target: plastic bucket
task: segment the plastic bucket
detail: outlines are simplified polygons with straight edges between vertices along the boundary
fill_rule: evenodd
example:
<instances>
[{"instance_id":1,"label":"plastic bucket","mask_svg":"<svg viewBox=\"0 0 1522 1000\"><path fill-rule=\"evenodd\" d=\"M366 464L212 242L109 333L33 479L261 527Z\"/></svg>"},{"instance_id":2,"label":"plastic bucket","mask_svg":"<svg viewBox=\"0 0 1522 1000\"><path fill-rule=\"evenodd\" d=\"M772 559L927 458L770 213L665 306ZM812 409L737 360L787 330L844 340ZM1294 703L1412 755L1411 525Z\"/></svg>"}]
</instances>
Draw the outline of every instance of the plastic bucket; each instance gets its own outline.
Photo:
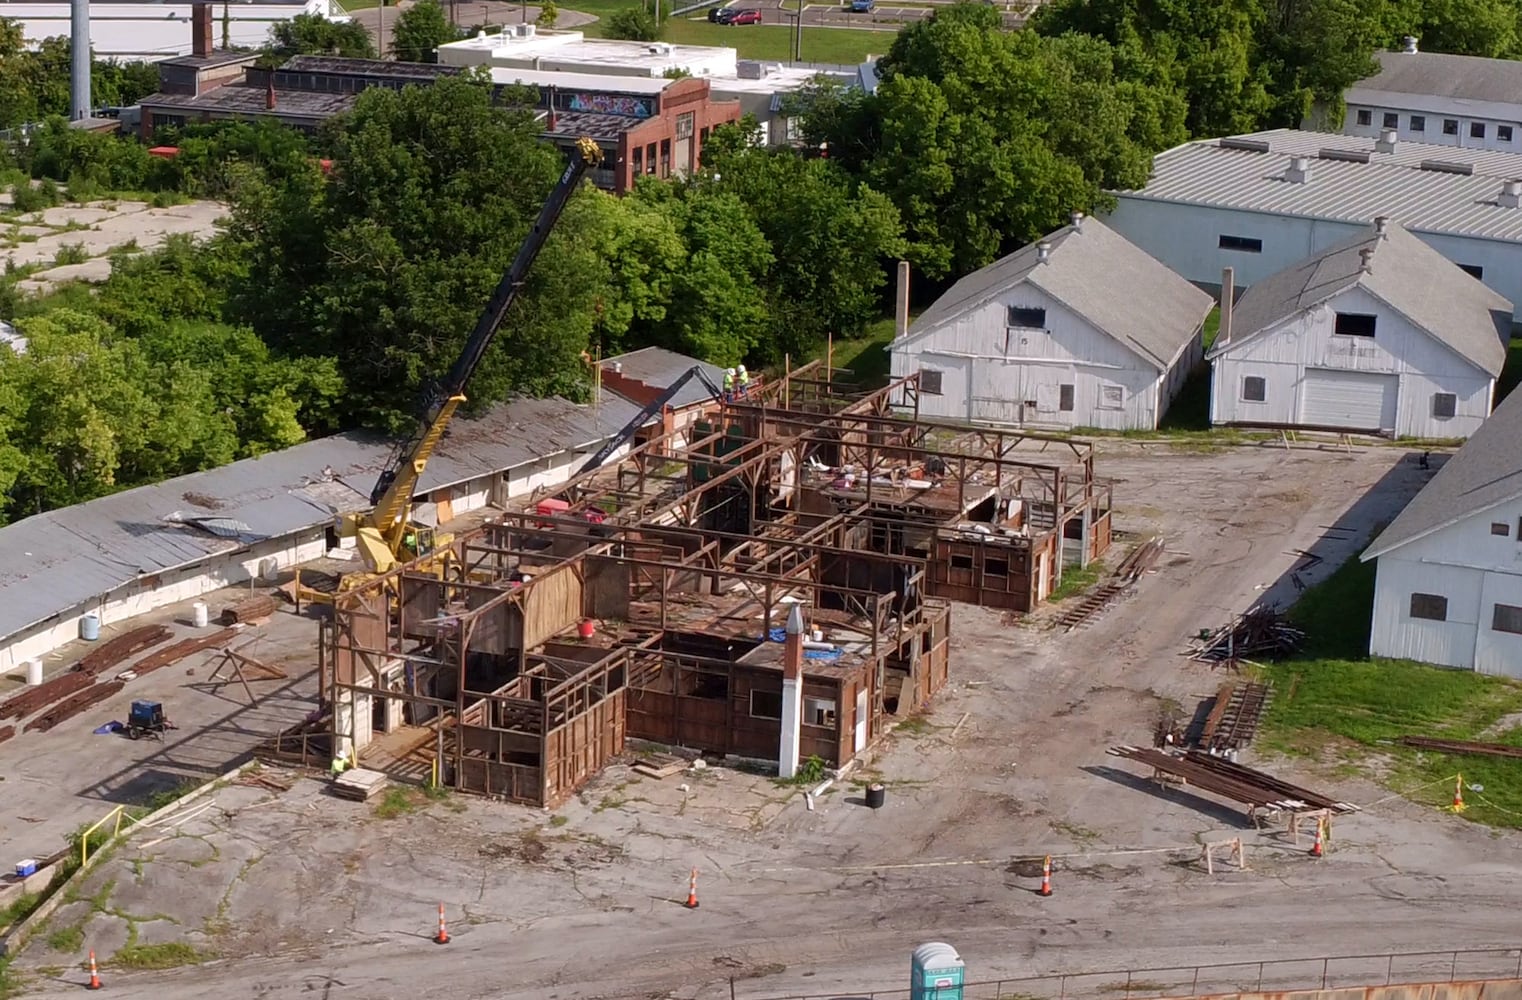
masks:
<instances>
[{"instance_id":1,"label":"plastic bucket","mask_svg":"<svg viewBox=\"0 0 1522 1000\"><path fill-rule=\"evenodd\" d=\"M880 783L875 783L868 786L865 795L865 800L867 807L874 809L880 809L885 803L886 790L884 785Z\"/></svg>"},{"instance_id":2,"label":"plastic bucket","mask_svg":"<svg viewBox=\"0 0 1522 1000\"><path fill-rule=\"evenodd\" d=\"M81 639L88 641L95 641L99 639L100 631L100 618L94 613L82 616L79 623L79 634Z\"/></svg>"},{"instance_id":3,"label":"plastic bucket","mask_svg":"<svg viewBox=\"0 0 1522 1000\"><path fill-rule=\"evenodd\" d=\"M204 628L209 626L209 609L206 602L197 601L193 605L193 618L194 626L198 628Z\"/></svg>"},{"instance_id":4,"label":"plastic bucket","mask_svg":"<svg viewBox=\"0 0 1522 1000\"><path fill-rule=\"evenodd\" d=\"M587 619L582 621L578 627L578 633L581 638L585 640L591 639L595 634L595 625L592 620Z\"/></svg>"}]
</instances>

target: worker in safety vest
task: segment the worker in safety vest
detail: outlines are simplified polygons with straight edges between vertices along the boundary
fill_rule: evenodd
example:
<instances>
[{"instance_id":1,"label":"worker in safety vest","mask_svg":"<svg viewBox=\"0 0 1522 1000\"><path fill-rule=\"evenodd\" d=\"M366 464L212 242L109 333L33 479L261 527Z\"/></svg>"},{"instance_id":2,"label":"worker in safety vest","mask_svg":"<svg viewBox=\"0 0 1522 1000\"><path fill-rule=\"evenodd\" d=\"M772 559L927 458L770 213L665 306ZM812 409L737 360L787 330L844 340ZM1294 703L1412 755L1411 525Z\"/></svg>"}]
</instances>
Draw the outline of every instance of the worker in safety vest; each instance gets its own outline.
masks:
<instances>
[{"instance_id":1,"label":"worker in safety vest","mask_svg":"<svg viewBox=\"0 0 1522 1000\"><path fill-rule=\"evenodd\" d=\"M732 400L734 394L736 375L736 369L732 367L725 370L723 381L723 391L726 401Z\"/></svg>"},{"instance_id":2,"label":"worker in safety vest","mask_svg":"<svg viewBox=\"0 0 1522 1000\"><path fill-rule=\"evenodd\" d=\"M331 764L331 776L335 779L339 777L347 767L347 761L345 756L341 754L333 758Z\"/></svg>"},{"instance_id":3,"label":"worker in safety vest","mask_svg":"<svg viewBox=\"0 0 1522 1000\"><path fill-rule=\"evenodd\" d=\"M748 391L750 384L750 375L743 364L737 367L738 392L740 397L744 398L748 395Z\"/></svg>"}]
</instances>

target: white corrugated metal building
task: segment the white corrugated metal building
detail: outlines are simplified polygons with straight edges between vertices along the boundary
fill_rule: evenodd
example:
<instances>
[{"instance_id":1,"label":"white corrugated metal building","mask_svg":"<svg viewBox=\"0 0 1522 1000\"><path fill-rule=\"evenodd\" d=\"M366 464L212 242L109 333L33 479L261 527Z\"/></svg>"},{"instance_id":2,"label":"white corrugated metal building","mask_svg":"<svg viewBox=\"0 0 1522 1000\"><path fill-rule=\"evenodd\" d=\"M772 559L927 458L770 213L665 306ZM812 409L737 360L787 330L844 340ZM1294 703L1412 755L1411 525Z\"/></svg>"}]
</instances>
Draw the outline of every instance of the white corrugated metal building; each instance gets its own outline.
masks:
<instances>
[{"instance_id":1,"label":"white corrugated metal building","mask_svg":"<svg viewBox=\"0 0 1522 1000\"><path fill-rule=\"evenodd\" d=\"M1208 356L1212 364L1211 423L1377 433L1416 438L1466 438L1474 432L1490 413L1495 383L1505 361L1513 305L1392 222L1380 218L1367 231L1255 283L1233 306L1223 305L1219 337Z\"/></svg>"},{"instance_id":2,"label":"white corrugated metal building","mask_svg":"<svg viewBox=\"0 0 1522 1000\"><path fill-rule=\"evenodd\" d=\"M95 613L105 625L316 559L337 543L336 514L367 509L371 489L391 450L390 442L358 434L343 434L23 519L0 528L0 670L12 669L76 637L81 616ZM466 511L566 481L590 454L637 415L638 407L612 396L592 407L557 400L520 400L495 408L478 420L456 420L429 465L414 499L425 503L418 516L443 521Z\"/></svg>"},{"instance_id":3,"label":"white corrugated metal building","mask_svg":"<svg viewBox=\"0 0 1522 1000\"><path fill-rule=\"evenodd\" d=\"M1048 428L1089 427L1109 429L1154 428L1202 355L1202 325L1213 307L1212 299L1097 220L1075 215L1074 223L959 280L889 346L894 377L920 373L918 411L923 416Z\"/></svg>"},{"instance_id":4,"label":"white corrugated metal building","mask_svg":"<svg viewBox=\"0 0 1522 1000\"><path fill-rule=\"evenodd\" d=\"M1522 61L1419 51L1417 39L1407 37L1402 51L1375 53L1381 71L1355 83L1344 92L1345 114L1342 132L1376 139L1388 131L1395 132L1395 139L1437 145L1522 152Z\"/></svg>"},{"instance_id":5,"label":"white corrugated metal building","mask_svg":"<svg viewBox=\"0 0 1522 1000\"><path fill-rule=\"evenodd\" d=\"M1191 281L1214 287L1224 267L1233 266L1240 289L1333 245L1353 237L1377 217L1389 217L1516 305L1522 304L1522 163L1522 153L1455 148L1400 141L1388 143L1355 136L1287 130L1187 143L1154 157L1152 178L1140 190L1113 192L1118 205L1105 220L1122 235Z\"/></svg>"},{"instance_id":6,"label":"white corrugated metal building","mask_svg":"<svg viewBox=\"0 0 1522 1000\"><path fill-rule=\"evenodd\" d=\"M1407 659L1522 678L1522 393L1513 393L1362 554L1363 561L1377 560L1370 655Z\"/></svg>"}]
</instances>

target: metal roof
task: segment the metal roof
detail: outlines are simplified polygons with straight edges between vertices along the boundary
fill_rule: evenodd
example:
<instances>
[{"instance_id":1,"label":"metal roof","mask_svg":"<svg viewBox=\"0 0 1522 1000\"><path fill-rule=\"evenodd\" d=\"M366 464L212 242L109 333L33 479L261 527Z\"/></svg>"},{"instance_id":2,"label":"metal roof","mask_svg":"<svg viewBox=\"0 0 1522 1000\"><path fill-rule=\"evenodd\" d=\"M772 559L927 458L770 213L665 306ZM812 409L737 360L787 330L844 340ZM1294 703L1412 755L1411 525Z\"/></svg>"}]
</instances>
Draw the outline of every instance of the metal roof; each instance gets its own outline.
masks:
<instances>
[{"instance_id":1,"label":"metal roof","mask_svg":"<svg viewBox=\"0 0 1522 1000\"><path fill-rule=\"evenodd\" d=\"M1373 227L1251 285L1234 308L1232 340L1215 345L1210 357L1215 357L1298 314L1357 286L1364 289L1492 377L1498 376L1506 358L1506 344L1510 336L1513 304L1396 224L1390 221L1382 234ZM1364 270L1364 251L1368 251L1368 270Z\"/></svg>"},{"instance_id":2,"label":"metal roof","mask_svg":"<svg viewBox=\"0 0 1522 1000\"><path fill-rule=\"evenodd\" d=\"M288 449L26 518L0 529L0 636L10 636L128 584L262 541L329 525L335 514L367 509L371 489L391 451L392 442L357 432L315 440ZM640 408L615 397L589 407L557 399L523 399L496 407L482 418L456 420L428 465L417 495L530 463L546 455L585 449L606 439L636 416Z\"/></svg>"},{"instance_id":3,"label":"metal roof","mask_svg":"<svg viewBox=\"0 0 1522 1000\"><path fill-rule=\"evenodd\" d=\"M654 388L665 389L694 366L701 366L716 385L721 384L725 369L684 354L657 347L648 347L636 351L604 359L600 364L606 369L616 365L624 377ZM673 398L669 405L675 409L712 401L711 394L699 379L693 378Z\"/></svg>"},{"instance_id":4,"label":"metal roof","mask_svg":"<svg viewBox=\"0 0 1522 1000\"><path fill-rule=\"evenodd\" d=\"M1120 199L1140 199L1365 224L1380 216L1392 217L1412 232L1455 235L1509 241L1522 240L1522 211L1499 204L1502 181L1522 177L1522 154L1403 142L1397 143L1393 153L1377 153L1372 139L1323 133L1279 130L1242 136L1192 142L1155 156L1151 180L1140 190L1112 192ZM1292 156L1308 157L1309 179L1297 184L1286 178ZM1319 157L1322 149L1341 151L1343 155L1368 155L1368 162ZM1232 147L1256 144L1267 152Z\"/></svg>"},{"instance_id":5,"label":"metal roof","mask_svg":"<svg viewBox=\"0 0 1522 1000\"><path fill-rule=\"evenodd\" d=\"M1522 103L1522 61L1425 52L1386 52L1374 54L1381 68L1377 74L1354 83L1347 94L1348 103L1365 103L1373 94L1392 94L1440 97L1468 101L1482 101L1514 105Z\"/></svg>"},{"instance_id":6,"label":"metal roof","mask_svg":"<svg viewBox=\"0 0 1522 1000\"><path fill-rule=\"evenodd\" d=\"M1362 554L1362 561L1369 561L1413 541L1486 510L1522 497L1522 392L1514 392L1502 402L1476 432Z\"/></svg>"},{"instance_id":7,"label":"metal roof","mask_svg":"<svg viewBox=\"0 0 1522 1000\"><path fill-rule=\"evenodd\" d=\"M1018 284L1029 283L1059 301L1099 331L1121 343L1162 372L1195 335L1214 304L1211 297L1096 219L1083 219L1080 227L1069 225L959 280L916 319L899 343L917 339L979 307ZM1040 262L1040 245L1051 246L1047 262Z\"/></svg>"},{"instance_id":8,"label":"metal roof","mask_svg":"<svg viewBox=\"0 0 1522 1000\"><path fill-rule=\"evenodd\" d=\"M151 110L163 108L192 111L197 110L213 110L255 116L271 116L328 117L350 110L356 101L357 93L339 93L277 88L274 108L268 107L268 88L264 85L236 83L214 89L200 95L189 95L158 93L142 98L139 104Z\"/></svg>"}]
</instances>

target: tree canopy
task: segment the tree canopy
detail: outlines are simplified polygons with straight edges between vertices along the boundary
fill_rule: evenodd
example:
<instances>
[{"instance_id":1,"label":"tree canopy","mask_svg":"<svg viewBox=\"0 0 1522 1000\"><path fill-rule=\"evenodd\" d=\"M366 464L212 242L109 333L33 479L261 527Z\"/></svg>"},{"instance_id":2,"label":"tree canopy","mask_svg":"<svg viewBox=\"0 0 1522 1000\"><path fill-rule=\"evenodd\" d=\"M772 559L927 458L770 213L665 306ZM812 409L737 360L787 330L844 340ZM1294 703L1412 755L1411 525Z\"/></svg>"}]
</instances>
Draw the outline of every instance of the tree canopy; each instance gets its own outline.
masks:
<instances>
[{"instance_id":1,"label":"tree canopy","mask_svg":"<svg viewBox=\"0 0 1522 1000\"><path fill-rule=\"evenodd\" d=\"M67 36L45 38L34 48L27 47L20 20L0 17L0 129L38 122L55 115L67 116L71 107L70 83L71 41ZM127 62L92 60L92 103L97 106L130 105L158 89L158 70L152 63L140 61Z\"/></svg>"},{"instance_id":2,"label":"tree canopy","mask_svg":"<svg viewBox=\"0 0 1522 1000\"><path fill-rule=\"evenodd\" d=\"M267 55L271 61L282 61L293 56L307 54L359 58L376 58L377 52L367 29L357 21L333 21L320 14L300 13L290 19L276 22L270 29L270 43Z\"/></svg>"},{"instance_id":3,"label":"tree canopy","mask_svg":"<svg viewBox=\"0 0 1522 1000\"><path fill-rule=\"evenodd\" d=\"M460 39L464 32L449 21L447 14L438 0L420 0L398 15L392 31L392 52L398 60L435 64L438 60L437 49L440 45Z\"/></svg>"}]
</instances>

